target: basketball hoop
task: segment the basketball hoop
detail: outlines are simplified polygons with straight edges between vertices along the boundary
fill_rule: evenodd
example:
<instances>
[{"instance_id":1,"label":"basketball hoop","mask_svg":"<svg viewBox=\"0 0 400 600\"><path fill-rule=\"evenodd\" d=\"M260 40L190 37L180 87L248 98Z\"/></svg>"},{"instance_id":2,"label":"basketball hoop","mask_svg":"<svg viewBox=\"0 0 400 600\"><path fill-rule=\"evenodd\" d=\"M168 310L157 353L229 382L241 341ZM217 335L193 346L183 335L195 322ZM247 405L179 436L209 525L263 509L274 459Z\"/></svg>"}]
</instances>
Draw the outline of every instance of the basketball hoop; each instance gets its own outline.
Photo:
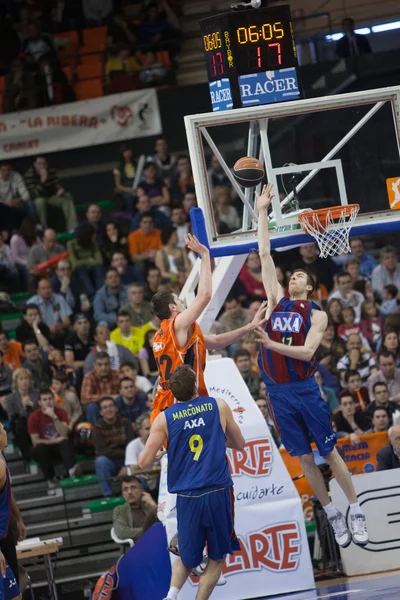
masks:
<instances>
[{"instance_id":1,"label":"basketball hoop","mask_svg":"<svg viewBox=\"0 0 400 600\"><path fill-rule=\"evenodd\" d=\"M311 211L307 211L298 215L298 220L305 232L314 237L319 247L321 257L323 258L349 252L351 251L349 244L349 234L360 208L359 204L350 204Z\"/></svg>"}]
</instances>

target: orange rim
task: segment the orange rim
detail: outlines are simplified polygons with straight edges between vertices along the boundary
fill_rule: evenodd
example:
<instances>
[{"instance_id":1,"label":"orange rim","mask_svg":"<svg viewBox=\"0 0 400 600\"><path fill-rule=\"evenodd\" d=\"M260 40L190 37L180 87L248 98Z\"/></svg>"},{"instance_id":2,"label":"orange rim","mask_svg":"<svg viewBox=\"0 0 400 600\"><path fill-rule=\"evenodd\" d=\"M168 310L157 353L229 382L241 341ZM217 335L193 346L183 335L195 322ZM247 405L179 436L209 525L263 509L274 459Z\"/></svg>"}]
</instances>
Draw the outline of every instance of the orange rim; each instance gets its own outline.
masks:
<instances>
[{"instance_id":1,"label":"orange rim","mask_svg":"<svg viewBox=\"0 0 400 600\"><path fill-rule=\"evenodd\" d=\"M306 223L311 221L314 217L318 217L321 224L322 225L326 224L328 214L330 214L331 219L338 219L343 216L347 216L351 215L354 211L358 212L360 207L358 204L350 204L346 205L335 206L327 208L309 211L302 213L298 215L298 223Z\"/></svg>"}]
</instances>

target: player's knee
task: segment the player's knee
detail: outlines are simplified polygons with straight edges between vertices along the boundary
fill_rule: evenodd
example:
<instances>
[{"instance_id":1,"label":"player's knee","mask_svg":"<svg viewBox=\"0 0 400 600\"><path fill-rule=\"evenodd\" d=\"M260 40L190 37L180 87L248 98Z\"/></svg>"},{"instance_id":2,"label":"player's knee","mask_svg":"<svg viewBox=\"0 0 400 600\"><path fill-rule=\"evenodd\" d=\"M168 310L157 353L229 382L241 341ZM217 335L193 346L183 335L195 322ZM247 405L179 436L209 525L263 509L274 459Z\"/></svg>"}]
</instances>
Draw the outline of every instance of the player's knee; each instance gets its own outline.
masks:
<instances>
[{"instance_id":1,"label":"player's knee","mask_svg":"<svg viewBox=\"0 0 400 600\"><path fill-rule=\"evenodd\" d=\"M314 467L315 463L314 458L313 452L299 456L299 460L303 470L309 469Z\"/></svg>"},{"instance_id":2,"label":"player's knee","mask_svg":"<svg viewBox=\"0 0 400 600\"><path fill-rule=\"evenodd\" d=\"M329 464L337 459L338 456L340 459L340 456L337 451L335 447L329 454L323 456L323 458L325 461L325 462Z\"/></svg>"}]
</instances>

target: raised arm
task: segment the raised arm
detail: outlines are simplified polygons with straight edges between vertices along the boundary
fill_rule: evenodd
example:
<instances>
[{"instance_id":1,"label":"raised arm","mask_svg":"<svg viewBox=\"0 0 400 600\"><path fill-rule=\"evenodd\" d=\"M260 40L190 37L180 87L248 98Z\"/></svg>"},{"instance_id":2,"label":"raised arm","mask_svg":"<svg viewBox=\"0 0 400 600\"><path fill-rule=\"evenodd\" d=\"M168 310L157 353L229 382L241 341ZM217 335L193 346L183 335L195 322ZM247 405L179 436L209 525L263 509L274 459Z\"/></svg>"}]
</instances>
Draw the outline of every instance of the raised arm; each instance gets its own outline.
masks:
<instances>
[{"instance_id":1,"label":"raised arm","mask_svg":"<svg viewBox=\"0 0 400 600\"><path fill-rule=\"evenodd\" d=\"M139 454L138 463L139 468L144 469L149 468L156 458L156 456L162 447L167 438L167 424L165 415L162 412L155 420L151 428L149 437L142 452Z\"/></svg>"},{"instance_id":2,"label":"raised arm","mask_svg":"<svg viewBox=\"0 0 400 600\"><path fill-rule=\"evenodd\" d=\"M271 256L271 247L268 228L268 208L270 205L273 197L272 192L272 184L270 183L263 187L262 194L257 196L258 222L258 240L259 252L262 268L262 280L267 296L269 304L276 305L283 295L283 291L278 281L275 266Z\"/></svg>"},{"instance_id":3,"label":"raised arm","mask_svg":"<svg viewBox=\"0 0 400 600\"><path fill-rule=\"evenodd\" d=\"M185 236L185 241L189 249L201 256L201 265L199 282L196 296L193 302L182 312L178 314L174 322L174 328L177 335L181 332L186 332L200 316L211 300L212 294L212 277L210 257L208 248L201 244L194 235L189 234Z\"/></svg>"},{"instance_id":4,"label":"raised arm","mask_svg":"<svg viewBox=\"0 0 400 600\"><path fill-rule=\"evenodd\" d=\"M280 342L276 342L270 339L268 335L262 328L258 327L256 330L258 336L256 340L263 344L267 349L272 350L282 355L295 359L306 361L311 360L320 344L325 330L328 323L328 319L325 312L313 311L311 318L311 327L307 335L304 346L290 346Z\"/></svg>"}]
</instances>

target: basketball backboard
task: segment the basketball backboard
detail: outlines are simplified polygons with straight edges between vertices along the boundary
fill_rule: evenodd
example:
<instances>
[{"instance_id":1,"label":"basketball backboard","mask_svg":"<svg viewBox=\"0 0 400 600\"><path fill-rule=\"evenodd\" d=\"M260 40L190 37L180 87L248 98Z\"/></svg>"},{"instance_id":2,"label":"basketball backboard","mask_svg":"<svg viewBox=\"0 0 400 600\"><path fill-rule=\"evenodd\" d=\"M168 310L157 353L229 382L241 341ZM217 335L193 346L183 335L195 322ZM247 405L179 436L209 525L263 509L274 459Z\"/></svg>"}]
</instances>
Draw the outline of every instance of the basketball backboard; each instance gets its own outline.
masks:
<instances>
[{"instance_id":1,"label":"basketball backboard","mask_svg":"<svg viewBox=\"0 0 400 600\"><path fill-rule=\"evenodd\" d=\"M254 156L263 162L267 180L273 183L275 195L269 221L272 247L279 247L311 241L298 224L298 212L343 204L360 204L360 210L350 235L378 233L400 229L400 126L400 87L387 88L288 102L283 104L239 109L218 113L209 113L184 117L198 201L202 214L195 211L193 216L195 229L204 239L205 231L212 256L246 253L256 248L257 219L254 190L243 190L234 179L230 169L237 159L245 155ZM219 216L213 204L213 194L207 171L213 153L239 197L237 207L243 227L231 233L222 233Z\"/></svg>"}]
</instances>

